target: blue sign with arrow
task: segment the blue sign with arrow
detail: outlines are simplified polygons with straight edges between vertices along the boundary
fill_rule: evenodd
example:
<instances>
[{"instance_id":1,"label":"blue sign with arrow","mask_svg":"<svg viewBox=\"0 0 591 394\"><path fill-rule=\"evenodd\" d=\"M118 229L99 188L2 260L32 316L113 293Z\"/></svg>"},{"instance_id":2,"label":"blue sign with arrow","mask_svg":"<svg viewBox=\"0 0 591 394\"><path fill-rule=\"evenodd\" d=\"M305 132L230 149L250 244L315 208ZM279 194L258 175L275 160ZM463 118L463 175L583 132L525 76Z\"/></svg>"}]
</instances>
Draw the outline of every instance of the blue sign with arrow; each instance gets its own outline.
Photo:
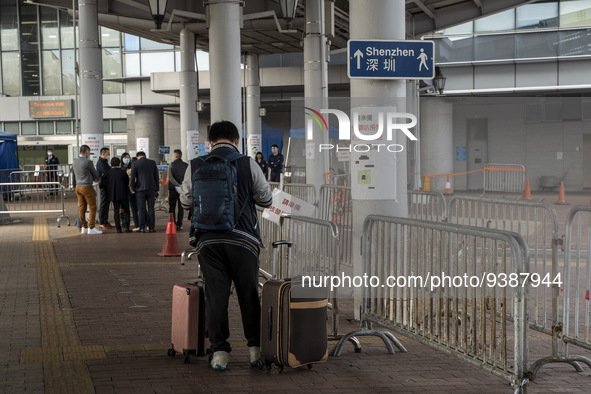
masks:
<instances>
[{"instance_id":1,"label":"blue sign with arrow","mask_svg":"<svg viewBox=\"0 0 591 394\"><path fill-rule=\"evenodd\" d=\"M396 41L374 40L370 41L360 40L348 40L348 78L379 79L431 79L435 77L434 50L434 41Z\"/></svg>"}]
</instances>

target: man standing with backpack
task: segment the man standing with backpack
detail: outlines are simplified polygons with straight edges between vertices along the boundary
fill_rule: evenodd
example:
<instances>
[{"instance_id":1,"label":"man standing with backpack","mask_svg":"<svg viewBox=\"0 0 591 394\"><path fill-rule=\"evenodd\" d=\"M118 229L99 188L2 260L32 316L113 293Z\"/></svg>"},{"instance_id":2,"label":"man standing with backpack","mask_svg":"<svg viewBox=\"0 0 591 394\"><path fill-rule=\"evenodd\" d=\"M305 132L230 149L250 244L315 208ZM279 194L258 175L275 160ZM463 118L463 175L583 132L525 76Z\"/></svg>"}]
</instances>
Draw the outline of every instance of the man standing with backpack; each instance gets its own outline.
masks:
<instances>
[{"instance_id":1,"label":"man standing with backpack","mask_svg":"<svg viewBox=\"0 0 591 394\"><path fill-rule=\"evenodd\" d=\"M253 159L239 153L237 148L240 138L236 125L228 121L221 121L211 125L208 138L213 147L209 155L193 159L183 181L180 199L185 209L193 208L192 226L195 230L195 245L205 282L206 321L213 354L211 365L214 370L226 370L231 350L229 342L228 304L231 286L234 282L241 311L244 333L249 348L251 365L257 365L260 357L260 307L258 295L258 282L259 248L263 245L260 237L255 204L266 208L272 204L272 192L258 164Z\"/></svg>"}]
</instances>

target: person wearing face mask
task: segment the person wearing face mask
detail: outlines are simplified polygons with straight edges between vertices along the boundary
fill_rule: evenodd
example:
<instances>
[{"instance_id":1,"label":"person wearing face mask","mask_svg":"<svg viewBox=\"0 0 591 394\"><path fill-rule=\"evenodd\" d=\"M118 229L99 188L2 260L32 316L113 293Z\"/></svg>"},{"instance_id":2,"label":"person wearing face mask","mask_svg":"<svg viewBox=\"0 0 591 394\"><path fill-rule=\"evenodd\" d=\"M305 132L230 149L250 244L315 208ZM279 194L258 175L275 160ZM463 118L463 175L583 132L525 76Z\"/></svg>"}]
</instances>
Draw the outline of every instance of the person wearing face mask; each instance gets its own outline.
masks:
<instances>
[{"instance_id":1,"label":"person wearing face mask","mask_svg":"<svg viewBox=\"0 0 591 394\"><path fill-rule=\"evenodd\" d=\"M271 182L280 182L280 175L283 169L284 157L279 151L277 145L272 145L272 155L268 159L268 165L271 170L271 174L270 179Z\"/></svg>"},{"instance_id":2,"label":"person wearing face mask","mask_svg":"<svg viewBox=\"0 0 591 394\"><path fill-rule=\"evenodd\" d=\"M59 158L53 154L53 150L48 148L47 152L47 156L45 160L45 169L50 172L46 172L46 178L48 182L59 182L57 174L58 165L60 164Z\"/></svg>"}]
</instances>

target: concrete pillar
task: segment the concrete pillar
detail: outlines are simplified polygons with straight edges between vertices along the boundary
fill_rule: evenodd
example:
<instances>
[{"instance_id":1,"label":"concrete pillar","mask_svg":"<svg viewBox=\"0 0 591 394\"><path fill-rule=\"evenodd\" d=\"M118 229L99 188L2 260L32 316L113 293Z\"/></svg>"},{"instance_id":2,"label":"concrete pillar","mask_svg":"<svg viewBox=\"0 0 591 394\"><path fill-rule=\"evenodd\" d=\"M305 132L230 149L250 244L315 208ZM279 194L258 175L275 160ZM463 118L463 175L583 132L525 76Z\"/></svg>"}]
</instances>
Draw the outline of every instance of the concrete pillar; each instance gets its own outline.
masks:
<instances>
[{"instance_id":1,"label":"concrete pillar","mask_svg":"<svg viewBox=\"0 0 591 394\"><path fill-rule=\"evenodd\" d=\"M80 120L81 144L88 144L91 148L93 159L98 159L100 148L104 147L103 123L102 80L102 59L99 44L99 34L97 0L79 0L78 4L79 10L79 65L80 87Z\"/></svg>"},{"instance_id":2,"label":"concrete pillar","mask_svg":"<svg viewBox=\"0 0 591 394\"><path fill-rule=\"evenodd\" d=\"M180 84L180 145L184 160L189 160L194 156L187 150L194 147L188 147L187 135L187 131L198 130L198 114L196 111L196 103L198 99L198 85L197 76L195 68L195 53L196 49L195 42L195 35L185 28L180 31L181 61Z\"/></svg>"},{"instance_id":3,"label":"concrete pillar","mask_svg":"<svg viewBox=\"0 0 591 394\"><path fill-rule=\"evenodd\" d=\"M448 174L453 173L454 159L453 132L453 105L439 98L421 98L421 128L420 147L421 163L423 175L429 175ZM446 177L430 177L431 191L444 191L446 181Z\"/></svg>"},{"instance_id":4,"label":"concrete pillar","mask_svg":"<svg viewBox=\"0 0 591 394\"><path fill-rule=\"evenodd\" d=\"M410 159L407 161L409 178L408 181L412 190L418 190L422 187L420 146L421 142L420 130L421 128L420 107L419 80L407 81L407 112L417 116L417 123L413 134L417 137L418 141L407 141L408 145L407 156Z\"/></svg>"},{"instance_id":5,"label":"concrete pillar","mask_svg":"<svg viewBox=\"0 0 591 394\"><path fill-rule=\"evenodd\" d=\"M405 149L404 153L388 154L388 165L395 177L385 177L378 181L386 183L395 183L396 192L389 199L356 199L357 173L351 173L353 197L353 259L355 275L364 275L361 254L361 243L364 219L371 214L406 217L408 215L407 190L406 138L397 135L396 143L403 145ZM381 0L364 1L349 1L350 9L350 39L385 40L405 40L405 2L401 1ZM351 79L351 98L367 106L378 106L386 102L396 102L397 112L405 112L406 81L402 80L385 80ZM356 289L354 310L358 319L359 312L361 289Z\"/></svg>"},{"instance_id":6,"label":"concrete pillar","mask_svg":"<svg viewBox=\"0 0 591 394\"><path fill-rule=\"evenodd\" d=\"M225 0L210 0L208 4L210 56L210 89L211 111L211 122L226 120L230 121L236 125L242 137L242 119L240 66L241 62L240 49L241 6L239 1Z\"/></svg>"},{"instance_id":7,"label":"concrete pillar","mask_svg":"<svg viewBox=\"0 0 591 394\"><path fill-rule=\"evenodd\" d=\"M262 151L262 121L259 113L259 109L261 105L259 73L259 63L257 54L248 54L246 60L246 128L247 150L247 154L254 158L257 151Z\"/></svg>"},{"instance_id":8,"label":"concrete pillar","mask_svg":"<svg viewBox=\"0 0 591 394\"><path fill-rule=\"evenodd\" d=\"M162 159L162 155L158 153L160 145L164 145L164 122L163 109L159 108L137 108L135 111L134 123L135 127L136 147L137 151L142 147L136 142L141 138L147 138L149 149L145 152L148 158L160 163Z\"/></svg>"},{"instance_id":9,"label":"concrete pillar","mask_svg":"<svg viewBox=\"0 0 591 394\"><path fill-rule=\"evenodd\" d=\"M318 110L328 108L328 82L327 45L325 33L324 0L307 0L305 13L306 29L304 40L304 88L305 106ZM315 122L310 122L308 126L313 128L313 140L306 140L306 183L315 185L318 193L321 185L326 182L324 174L329 170L328 152L321 154L317 151L319 144L328 144L328 130L321 130Z\"/></svg>"}]
</instances>

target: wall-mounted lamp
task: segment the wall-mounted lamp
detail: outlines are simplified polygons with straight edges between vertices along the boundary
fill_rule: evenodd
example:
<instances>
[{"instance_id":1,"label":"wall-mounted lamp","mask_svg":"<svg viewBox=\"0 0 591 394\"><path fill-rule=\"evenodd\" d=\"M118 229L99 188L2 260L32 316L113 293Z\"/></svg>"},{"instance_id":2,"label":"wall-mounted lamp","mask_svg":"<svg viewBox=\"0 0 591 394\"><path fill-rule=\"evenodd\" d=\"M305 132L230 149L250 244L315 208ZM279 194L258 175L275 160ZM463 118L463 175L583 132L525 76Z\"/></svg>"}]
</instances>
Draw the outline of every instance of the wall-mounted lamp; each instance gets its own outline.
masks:
<instances>
[{"instance_id":1,"label":"wall-mounted lamp","mask_svg":"<svg viewBox=\"0 0 591 394\"><path fill-rule=\"evenodd\" d=\"M266 108L262 107L260 107L259 110L259 116L262 117L266 116Z\"/></svg>"},{"instance_id":2,"label":"wall-mounted lamp","mask_svg":"<svg viewBox=\"0 0 591 394\"><path fill-rule=\"evenodd\" d=\"M168 0L149 0L150 10L156 26L156 29L161 29L162 24L166 12L166 8Z\"/></svg>"},{"instance_id":3,"label":"wall-mounted lamp","mask_svg":"<svg viewBox=\"0 0 591 394\"><path fill-rule=\"evenodd\" d=\"M443 94L445 87L447 77L443 76L439 67L436 67L436 75L434 79L433 80L433 85L436 90L439 94Z\"/></svg>"}]
</instances>

